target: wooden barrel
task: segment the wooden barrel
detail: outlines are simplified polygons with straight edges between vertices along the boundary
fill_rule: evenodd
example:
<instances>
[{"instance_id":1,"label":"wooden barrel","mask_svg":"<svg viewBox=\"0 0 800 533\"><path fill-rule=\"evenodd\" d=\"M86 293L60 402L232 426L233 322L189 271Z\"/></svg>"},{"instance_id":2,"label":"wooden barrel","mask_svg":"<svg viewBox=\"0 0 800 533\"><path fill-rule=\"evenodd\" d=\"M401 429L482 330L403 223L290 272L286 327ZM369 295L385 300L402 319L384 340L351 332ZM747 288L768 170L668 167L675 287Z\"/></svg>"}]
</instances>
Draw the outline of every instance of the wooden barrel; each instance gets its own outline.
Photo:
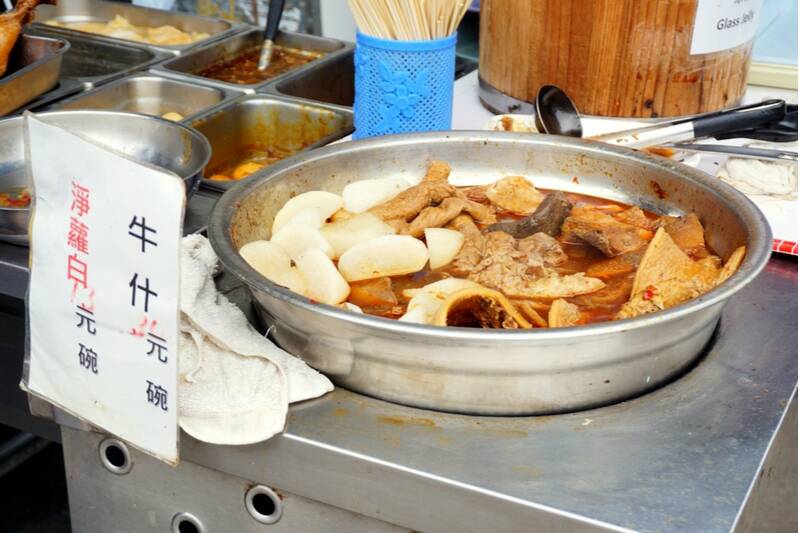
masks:
<instances>
[{"instance_id":1,"label":"wooden barrel","mask_svg":"<svg viewBox=\"0 0 800 533\"><path fill-rule=\"evenodd\" d=\"M625 117L662 117L687 115L717 110L736 104L744 94L752 46L752 36L728 49L709 53L697 53L704 45L692 35L722 42L733 32L741 30L745 24L756 26L758 2L752 1L752 9L747 12L749 0L728 0L725 14L698 12L698 0L482 0L480 25L480 58L481 100L496 112L527 111L541 85L553 84L565 90L583 114Z\"/></svg>"}]
</instances>

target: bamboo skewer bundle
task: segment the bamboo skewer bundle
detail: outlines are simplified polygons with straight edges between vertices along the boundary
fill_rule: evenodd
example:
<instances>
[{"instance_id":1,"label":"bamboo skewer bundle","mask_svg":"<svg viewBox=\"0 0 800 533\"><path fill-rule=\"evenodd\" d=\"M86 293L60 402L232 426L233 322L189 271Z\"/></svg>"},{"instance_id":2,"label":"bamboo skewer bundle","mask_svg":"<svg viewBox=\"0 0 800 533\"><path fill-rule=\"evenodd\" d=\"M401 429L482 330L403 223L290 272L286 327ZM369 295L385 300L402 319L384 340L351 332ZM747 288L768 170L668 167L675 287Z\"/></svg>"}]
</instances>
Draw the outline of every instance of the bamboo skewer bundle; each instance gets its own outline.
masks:
<instances>
[{"instance_id":1,"label":"bamboo skewer bundle","mask_svg":"<svg viewBox=\"0 0 800 533\"><path fill-rule=\"evenodd\" d=\"M484 0L481 7L480 76L489 85L519 100L532 101L541 86L552 84L565 90L583 114L631 117L661 117L687 115L716 110L736 104L744 92L752 42L724 51L692 56L690 50L698 0Z\"/></svg>"},{"instance_id":2,"label":"bamboo skewer bundle","mask_svg":"<svg viewBox=\"0 0 800 533\"><path fill-rule=\"evenodd\" d=\"M389 40L430 40L446 38L454 33L470 6L470 0L347 0L360 31L367 35Z\"/></svg>"}]
</instances>

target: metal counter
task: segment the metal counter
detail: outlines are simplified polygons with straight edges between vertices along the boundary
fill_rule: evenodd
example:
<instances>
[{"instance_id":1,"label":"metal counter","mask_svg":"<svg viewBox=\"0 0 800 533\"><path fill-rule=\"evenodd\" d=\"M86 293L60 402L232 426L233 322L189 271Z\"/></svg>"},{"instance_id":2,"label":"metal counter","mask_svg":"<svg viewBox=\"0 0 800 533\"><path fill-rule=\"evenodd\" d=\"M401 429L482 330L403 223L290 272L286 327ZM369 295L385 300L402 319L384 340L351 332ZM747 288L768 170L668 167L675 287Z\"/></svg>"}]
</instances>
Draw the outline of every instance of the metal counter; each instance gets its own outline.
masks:
<instances>
[{"instance_id":1,"label":"metal counter","mask_svg":"<svg viewBox=\"0 0 800 533\"><path fill-rule=\"evenodd\" d=\"M256 531L256 523L241 505L244 491L254 483L263 483L286 495L284 515L276 531L305 526L322 531L321 523L349 524L350 531L392 529L392 524L420 531L742 531L755 514L752 502L763 497L769 477L789 468L768 459L781 454L795 437L787 427L796 427L797 337L797 260L774 257L759 279L731 300L706 355L685 376L643 397L601 409L547 417L469 417L404 407L338 389L324 397L292 406L286 432L263 444L239 447L207 445L181 435L181 466L176 470L131 450L136 476L117 476L104 469L97 455L98 434L63 427L74 529L137 531L166 530L174 514L188 511L213 531L223 516L227 530ZM235 281L224 275L219 282L223 291L247 309L249 296ZM8 247L0 247L0 275L5 293L9 288ZM310 527L309 512L324 521Z\"/></svg>"}]
</instances>

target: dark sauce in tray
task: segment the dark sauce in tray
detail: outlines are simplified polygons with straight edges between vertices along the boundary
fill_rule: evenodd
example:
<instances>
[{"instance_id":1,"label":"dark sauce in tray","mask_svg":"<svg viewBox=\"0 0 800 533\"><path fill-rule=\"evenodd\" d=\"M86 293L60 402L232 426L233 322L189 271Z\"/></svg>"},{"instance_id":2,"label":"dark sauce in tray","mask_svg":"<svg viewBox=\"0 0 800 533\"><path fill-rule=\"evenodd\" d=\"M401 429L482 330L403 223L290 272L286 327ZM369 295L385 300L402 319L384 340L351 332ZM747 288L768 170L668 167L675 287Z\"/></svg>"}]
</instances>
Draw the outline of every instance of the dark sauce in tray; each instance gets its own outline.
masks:
<instances>
[{"instance_id":1,"label":"dark sauce in tray","mask_svg":"<svg viewBox=\"0 0 800 533\"><path fill-rule=\"evenodd\" d=\"M254 84L262 82L308 63L322 56L322 53L303 51L274 46L270 64L265 71L259 71L258 64L261 46L250 49L232 59L216 63L202 70L196 74L204 77L237 84Z\"/></svg>"}]
</instances>

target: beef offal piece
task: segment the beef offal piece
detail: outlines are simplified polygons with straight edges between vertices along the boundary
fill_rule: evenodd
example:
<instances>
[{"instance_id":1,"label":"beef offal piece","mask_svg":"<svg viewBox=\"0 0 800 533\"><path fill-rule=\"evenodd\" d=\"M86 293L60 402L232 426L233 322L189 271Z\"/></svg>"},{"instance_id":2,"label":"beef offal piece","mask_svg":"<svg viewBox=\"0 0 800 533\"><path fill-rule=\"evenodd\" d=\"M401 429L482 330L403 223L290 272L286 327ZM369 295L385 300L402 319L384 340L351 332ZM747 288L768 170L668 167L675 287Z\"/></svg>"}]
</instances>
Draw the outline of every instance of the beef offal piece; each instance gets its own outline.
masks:
<instances>
[{"instance_id":1,"label":"beef offal piece","mask_svg":"<svg viewBox=\"0 0 800 533\"><path fill-rule=\"evenodd\" d=\"M639 228L619 221L611 216L594 209L579 207L574 209L570 216L565 219L562 228L564 235L576 237L601 251L604 255L611 257L634 251L644 246L648 242L639 235Z\"/></svg>"},{"instance_id":2,"label":"beef offal piece","mask_svg":"<svg viewBox=\"0 0 800 533\"><path fill-rule=\"evenodd\" d=\"M564 193L559 191L548 195L531 215L519 220L511 222L501 222L489 226L488 231L502 231L516 238L521 239L540 232L553 236L558 236L562 224L572 210L572 205Z\"/></svg>"}]
</instances>

